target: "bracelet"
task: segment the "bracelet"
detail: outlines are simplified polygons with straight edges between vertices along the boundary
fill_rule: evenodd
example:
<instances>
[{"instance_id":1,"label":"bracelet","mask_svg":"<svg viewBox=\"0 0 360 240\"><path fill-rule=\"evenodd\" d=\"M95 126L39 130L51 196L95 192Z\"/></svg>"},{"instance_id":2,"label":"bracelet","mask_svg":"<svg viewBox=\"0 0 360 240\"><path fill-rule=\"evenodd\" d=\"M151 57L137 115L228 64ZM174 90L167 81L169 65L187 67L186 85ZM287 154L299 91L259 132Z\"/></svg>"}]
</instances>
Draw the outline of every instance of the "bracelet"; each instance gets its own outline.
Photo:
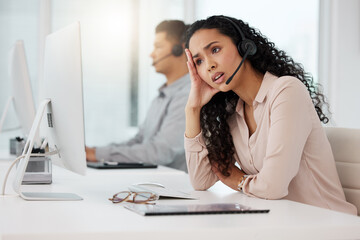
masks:
<instances>
[{"instance_id":1,"label":"bracelet","mask_svg":"<svg viewBox=\"0 0 360 240\"><path fill-rule=\"evenodd\" d=\"M237 187L238 190L241 191L242 191L243 186L245 182L245 181L249 175L244 175L240 178L239 183Z\"/></svg>"}]
</instances>

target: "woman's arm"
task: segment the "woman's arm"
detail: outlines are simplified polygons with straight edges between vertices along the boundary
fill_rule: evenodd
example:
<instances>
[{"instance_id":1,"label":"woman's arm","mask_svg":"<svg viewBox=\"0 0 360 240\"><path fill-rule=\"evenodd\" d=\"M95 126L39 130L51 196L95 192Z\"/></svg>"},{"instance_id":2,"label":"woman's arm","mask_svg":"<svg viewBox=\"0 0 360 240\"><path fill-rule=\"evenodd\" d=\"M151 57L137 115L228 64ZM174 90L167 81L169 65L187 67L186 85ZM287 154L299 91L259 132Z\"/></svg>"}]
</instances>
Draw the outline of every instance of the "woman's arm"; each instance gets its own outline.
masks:
<instances>
[{"instance_id":1,"label":"woman's arm","mask_svg":"<svg viewBox=\"0 0 360 240\"><path fill-rule=\"evenodd\" d=\"M187 104L185 108L186 121L185 134L185 150L189 176L194 189L199 190L205 190L213 185L218 180L215 174L212 172L209 160L207 156L208 152L201 136L200 115L201 108L219 91L209 86L206 82L202 80L198 74L190 51L187 49L185 50L188 61L187 63L191 80L191 87Z\"/></svg>"},{"instance_id":2,"label":"woman's arm","mask_svg":"<svg viewBox=\"0 0 360 240\"><path fill-rule=\"evenodd\" d=\"M200 124L200 114L201 108L211 100L211 99L219 90L215 89L210 86L202 79L200 77L197 72L196 67L193 61L191 52L187 49L185 49L186 54L187 58L187 64L191 80L191 87L187 103L185 108L186 120L186 128L185 135L190 138L193 138L200 133L201 129Z\"/></svg>"},{"instance_id":3,"label":"woman's arm","mask_svg":"<svg viewBox=\"0 0 360 240\"><path fill-rule=\"evenodd\" d=\"M185 135L185 142L184 144L189 177L192 185L195 190L205 190L209 188L219 180L213 171L212 172L212 167L209 161L208 156L208 151L206 147L202 137L201 131L198 135L193 138L187 138Z\"/></svg>"}]
</instances>

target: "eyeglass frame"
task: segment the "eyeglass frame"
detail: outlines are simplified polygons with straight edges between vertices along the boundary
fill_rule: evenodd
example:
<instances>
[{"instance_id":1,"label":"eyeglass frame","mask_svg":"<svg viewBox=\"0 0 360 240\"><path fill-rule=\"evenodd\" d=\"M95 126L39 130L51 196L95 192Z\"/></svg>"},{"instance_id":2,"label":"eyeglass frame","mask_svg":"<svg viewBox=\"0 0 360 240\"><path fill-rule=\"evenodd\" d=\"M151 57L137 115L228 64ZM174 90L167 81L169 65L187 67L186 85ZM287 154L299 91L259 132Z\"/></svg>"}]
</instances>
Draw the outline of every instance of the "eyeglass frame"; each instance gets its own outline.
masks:
<instances>
[{"instance_id":1,"label":"eyeglass frame","mask_svg":"<svg viewBox=\"0 0 360 240\"><path fill-rule=\"evenodd\" d=\"M117 203L128 202L138 204L156 204L154 203L150 203L151 201L155 201L159 199L159 196L151 192L138 192L126 191L122 191L115 194L114 194L112 198L109 198L109 200L116 204ZM141 194L150 194L150 197L143 201L137 202L134 200L138 195L143 197L145 196ZM122 193L127 193L128 195L120 201L113 201L118 197L116 196ZM132 200L128 198L132 197L130 196L133 196Z\"/></svg>"}]
</instances>

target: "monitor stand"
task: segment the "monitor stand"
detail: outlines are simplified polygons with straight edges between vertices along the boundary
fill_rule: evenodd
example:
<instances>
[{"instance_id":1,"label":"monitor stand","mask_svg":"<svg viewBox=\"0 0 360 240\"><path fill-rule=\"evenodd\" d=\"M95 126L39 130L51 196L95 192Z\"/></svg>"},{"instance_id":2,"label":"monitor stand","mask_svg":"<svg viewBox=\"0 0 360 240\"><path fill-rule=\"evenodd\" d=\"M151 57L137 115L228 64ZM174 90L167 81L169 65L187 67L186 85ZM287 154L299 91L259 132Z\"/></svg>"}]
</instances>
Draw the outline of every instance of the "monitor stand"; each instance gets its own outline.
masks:
<instances>
[{"instance_id":1,"label":"monitor stand","mask_svg":"<svg viewBox=\"0 0 360 240\"><path fill-rule=\"evenodd\" d=\"M59 193L37 192L21 192L21 184L23 180L26 169L31 155L35 140L35 137L39 129L40 124L47 105L52 101L49 99L44 99L40 104L37 112L27 140L22 154L24 157L20 161L17 167L16 175L13 183L13 187L16 193L20 194L20 197L26 200L39 201L71 201L82 200L81 196L71 193Z\"/></svg>"},{"instance_id":2,"label":"monitor stand","mask_svg":"<svg viewBox=\"0 0 360 240\"><path fill-rule=\"evenodd\" d=\"M49 201L68 201L83 200L83 198L75 194L71 193L57 193L39 192L20 192L20 196L24 199L27 200L31 200L42 201L40 200Z\"/></svg>"}]
</instances>

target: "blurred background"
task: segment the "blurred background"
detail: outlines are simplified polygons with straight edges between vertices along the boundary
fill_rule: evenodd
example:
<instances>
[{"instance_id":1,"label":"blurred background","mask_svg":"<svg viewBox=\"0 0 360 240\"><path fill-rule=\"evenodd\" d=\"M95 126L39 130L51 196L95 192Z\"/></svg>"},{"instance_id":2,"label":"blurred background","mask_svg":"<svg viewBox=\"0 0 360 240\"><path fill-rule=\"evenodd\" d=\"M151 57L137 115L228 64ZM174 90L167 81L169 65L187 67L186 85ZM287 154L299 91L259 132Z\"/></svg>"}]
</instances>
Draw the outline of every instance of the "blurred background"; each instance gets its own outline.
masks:
<instances>
[{"instance_id":1,"label":"blurred background","mask_svg":"<svg viewBox=\"0 0 360 240\"><path fill-rule=\"evenodd\" d=\"M304 0L300 1L276 0L254 0L250 1L236 0L61 0L0 0L0 113L2 111L10 94L10 82L8 74L8 58L9 50L19 38L24 41L26 54L36 106L39 102L38 96L41 83L44 45L46 35L76 21L80 21L81 27L83 70L84 105L86 144L91 146L123 141L132 136L143 121L151 101L158 93L158 89L165 81L165 76L156 73L151 65L152 61L149 56L152 50L156 24L167 19L180 19L189 24L196 20L220 14L239 18L258 29L281 49L285 50L297 62L302 63L306 71L312 74L314 81L321 83L329 101L332 114L330 125L345 127L360 128L360 96L358 92L360 88L360 79L356 71L360 66L360 0ZM17 128L18 124L14 111L9 111L4 128L8 129ZM16 136L16 130L0 133L0 148L7 148L8 138Z\"/></svg>"}]
</instances>

